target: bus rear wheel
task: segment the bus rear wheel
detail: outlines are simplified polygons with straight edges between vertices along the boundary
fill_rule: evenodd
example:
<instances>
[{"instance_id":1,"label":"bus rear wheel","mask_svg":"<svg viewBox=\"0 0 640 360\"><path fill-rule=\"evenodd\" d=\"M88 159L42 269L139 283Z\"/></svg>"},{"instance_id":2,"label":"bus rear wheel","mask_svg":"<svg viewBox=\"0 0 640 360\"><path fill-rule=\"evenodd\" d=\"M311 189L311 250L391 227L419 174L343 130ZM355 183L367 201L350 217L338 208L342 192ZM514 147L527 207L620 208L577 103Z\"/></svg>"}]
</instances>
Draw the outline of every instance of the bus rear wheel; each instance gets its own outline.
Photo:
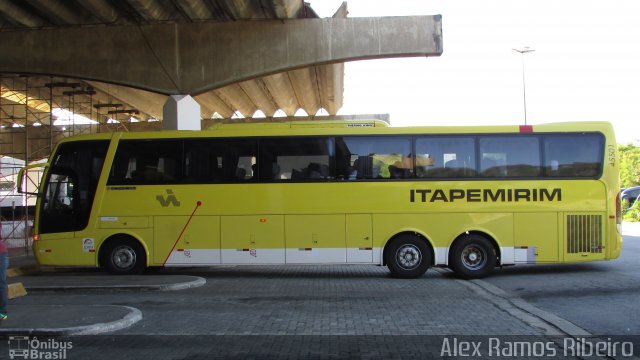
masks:
<instances>
[{"instance_id":1,"label":"bus rear wheel","mask_svg":"<svg viewBox=\"0 0 640 360\"><path fill-rule=\"evenodd\" d=\"M423 275L428 269L432 262L432 257L431 252L425 240L417 236L406 234L398 237L392 240L385 252L385 257L386 263L393 277L402 278L415 278Z\"/></svg>"},{"instance_id":2,"label":"bus rear wheel","mask_svg":"<svg viewBox=\"0 0 640 360\"><path fill-rule=\"evenodd\" d=\"M457 241L452 249L452 257L450 260L450 265L458 277L465 279L475 279L484 277L492 271L496 264L496 253L493 244L483 236L470 234L465 236Z\"/></svg>"},{"instance_id":3,"label":"bus rear wheel","mask_svg":"<svg viewBox=\"0 0 640 360\"><path fill-rule=\"evenodd\" d=\"M123 236L114 239L108 242L105 247L101 252L101 266L108 272L115 275L120 275L141 274L146 269L146 255L144 249L139 242L128 237Z\"/></svg>"}]
</instances>

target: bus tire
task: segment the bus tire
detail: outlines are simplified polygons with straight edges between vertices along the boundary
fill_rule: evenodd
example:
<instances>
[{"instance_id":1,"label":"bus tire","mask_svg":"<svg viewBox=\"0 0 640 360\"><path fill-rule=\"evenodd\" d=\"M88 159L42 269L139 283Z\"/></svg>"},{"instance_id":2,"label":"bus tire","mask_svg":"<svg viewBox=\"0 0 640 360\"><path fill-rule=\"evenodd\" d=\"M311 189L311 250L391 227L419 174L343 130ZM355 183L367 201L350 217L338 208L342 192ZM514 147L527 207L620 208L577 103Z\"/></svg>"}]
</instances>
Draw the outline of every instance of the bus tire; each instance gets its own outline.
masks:
<instances>
[{"instance_id":1,"label":"bus tire","mask_svg":"<svg viewBox=\"0 0 640 360\"><path fill-rule=\"evenodd\" d=\"M385 258L387 266L391 272L392 276L398 278L414 278L422 276L428 269L432 263L432 252L424 239L414 235L404 234L394 238L385 251Z\"/></svg>"},{"instance_id":2,"label":"bus tire","mask_svg":"<svg viewBox=\"0 0 640 360\"><path fill-rule=\"evenodd\" d=\"M120 236L109 241L101 252L101 265L108 273L116 275L124 275L141 274L146 268L146 254L144 249L138 241L127 236Z\"/></svg>"},{"instance_id":3,"label":"bus tire","mask_svg":"<svg viewBox=\"0 0 640 360\"><path fill-rule=\"evenodd\" d=\"M452 256L450 259L450 266L457 276L464 279L475 279L484 277L492 271L496 264L497 257L495 249L492 243L486 238L480 235L472 234L464 236L456 241L452 249Z\"/></svg>"}]
</instances>

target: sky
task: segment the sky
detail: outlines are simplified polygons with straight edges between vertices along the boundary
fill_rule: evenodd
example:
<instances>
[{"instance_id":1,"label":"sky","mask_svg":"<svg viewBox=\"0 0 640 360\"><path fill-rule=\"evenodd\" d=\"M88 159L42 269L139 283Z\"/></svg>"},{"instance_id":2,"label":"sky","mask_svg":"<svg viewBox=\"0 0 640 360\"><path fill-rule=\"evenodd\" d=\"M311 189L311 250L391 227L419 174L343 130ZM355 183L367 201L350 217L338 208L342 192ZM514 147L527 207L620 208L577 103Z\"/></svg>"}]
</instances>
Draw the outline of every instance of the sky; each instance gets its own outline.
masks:
<instances>
[{"instance_id":1,"label":"sky","mask_svg":"<svg viewBox=\"0 0 640 360\"><path fill-rule=\"evenodd\" d=\"M631 0L348 0L349 17L407 16L442 14L443 54L439 57L423 57L358 61L345 64L344 106L337 114L390 114L392 126L434 125L489 125L524 124L523 77L523 59L525 73L527 124L573 121L608 121L613 124L618 143L640 143L640 12L640 1ZM331 17L343 1L337 0L307 0L320 17ZM514 51L526 46L536 51L523 55Z\"/></svg>"}]
</instances>

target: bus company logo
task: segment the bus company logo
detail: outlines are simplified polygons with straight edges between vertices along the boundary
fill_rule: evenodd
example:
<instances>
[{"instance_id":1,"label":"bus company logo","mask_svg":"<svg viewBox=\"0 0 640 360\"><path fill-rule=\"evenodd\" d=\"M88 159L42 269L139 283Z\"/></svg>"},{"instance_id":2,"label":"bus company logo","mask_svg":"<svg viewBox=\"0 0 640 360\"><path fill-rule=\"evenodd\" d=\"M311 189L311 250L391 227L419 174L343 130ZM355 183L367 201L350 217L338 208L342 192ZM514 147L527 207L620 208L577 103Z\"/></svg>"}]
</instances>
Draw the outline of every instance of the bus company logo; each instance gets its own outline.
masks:
<instances>
[{"instance_id":1,"label":"bus company logo","mask_svg":"<svg viewBox=\"0 0 640 360\"><path fill-rule=\"evenodd\" d=\"M68 350L72 349L73 345L71 341L59 341L52 338L44 340L40 340L36 337L31 338L28 336L9 336L8 342L9 346L9 359L27 359L31 360L40 359L55 359L59 360L63 359L67 359L68 354Z\"/></svg>"},{"instance_id":2,"label":"bus company logo","mask_svg":"<svg viewBox=\"0 0 640 360\"><path fill-rule=\"evenodd\" d=\"M157 195L155 199L159 202L162 207L167 207L171 205L175 207L179 207L180 206L180 202L173 193L174 192L170 189L166 189L166 198L162 195Z\"/></svg>"},{"instance_id":3,"label":"bus company logo","mask_svg":"<svg viewBox=\"0 0 640 360\"><path fill-rule=\"evenodd\" d=\"M551 202L558 202L562 201L562 190L559 188L548 189L544 188L523 188L513 189L509 188L507 189L451 189L447 190L437 189L411 189L409 195L409 201L413 203L442 202L454 202L458 201L465 202Z\"/></svg>"}]
</instances>

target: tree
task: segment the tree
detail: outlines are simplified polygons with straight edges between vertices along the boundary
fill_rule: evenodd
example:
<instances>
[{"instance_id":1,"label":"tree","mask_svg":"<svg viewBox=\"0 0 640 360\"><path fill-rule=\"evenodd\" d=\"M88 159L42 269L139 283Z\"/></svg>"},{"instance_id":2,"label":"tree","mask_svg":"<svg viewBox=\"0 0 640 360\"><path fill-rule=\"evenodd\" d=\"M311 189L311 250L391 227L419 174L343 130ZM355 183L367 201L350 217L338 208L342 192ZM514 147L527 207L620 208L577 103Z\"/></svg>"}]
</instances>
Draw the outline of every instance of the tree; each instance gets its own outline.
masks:
<instances>
[{"instance_id":1,"label":"tree","mask_svg":"<svg viewBox=\"0 0 640 360\"><path fill-rule=\"evenodd\" d=\"M625 188L640 185L640 148L630 144L627 145L618 145L618 150L620 162L620 170L621 186Z\"/></svg>"}]
</instances>

